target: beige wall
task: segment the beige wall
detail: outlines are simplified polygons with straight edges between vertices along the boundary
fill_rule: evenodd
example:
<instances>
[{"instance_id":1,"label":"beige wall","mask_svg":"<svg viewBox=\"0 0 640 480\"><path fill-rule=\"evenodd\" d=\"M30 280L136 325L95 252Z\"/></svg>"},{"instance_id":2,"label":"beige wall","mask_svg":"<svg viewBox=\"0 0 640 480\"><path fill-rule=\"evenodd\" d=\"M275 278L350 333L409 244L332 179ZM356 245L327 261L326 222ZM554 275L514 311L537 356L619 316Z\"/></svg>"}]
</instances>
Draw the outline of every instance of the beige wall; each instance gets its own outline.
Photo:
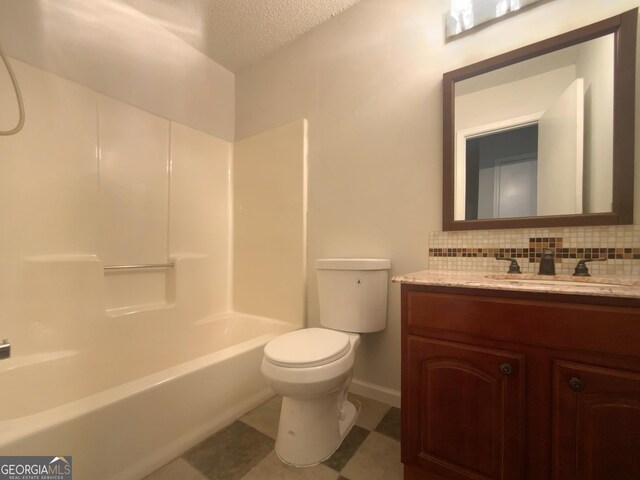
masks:
<instances>
[{"instance_id":1,"label":"beige wall","mask_svg":"<svg viewBox=\"0 0 640 480\"><path fill-rule=\"evenodd\" d=\"M302 327L305 323L306 232L307 184L306 146L307 124L305 120L298 120L288 124L237 142L234 147L233 180L234 231L233 238L233 310L282 320Z\"/></svg>"},{"instance_id":2,"label":"beige wall","mask_svg":"<svg viewBox=\"0 0 640 480\"><path fill-rule=\"evenodd\" d=\"M228 141L234 141L234 99L235 75L177 37L150 18L123 2L111 0L18 0L14 1L0 1L0 44L8 54L15 58L162 117L171 119Z\"/></svg>"},{"instance_id":3,"label":"beige wall","mask_svg":"<svg viewBox=\"0 0 640 480\"><path fill-rule=\"evenodd\" d=\"M475 91L466 95L456 96L455 107L455 131L484 126L494 123L507 121L519 117L545 112L576 78L575 66L567 66L523 79ZM513 101L517 98L523 101Z\"/></svg>"},{"instance_id":4,"label":"beige wall","mask_svg":"<svg viewBox=\"0 0 640 480\"><path fill-rule=\"evenodd\" d=\"M564 0L549 2L457 40L444 44L443 16L450 6L449 0L362 0L359 4L317 28L285 48L239 72L236 77L236 139L242 139L301 117L309 120L309 266L316 258L339 256L363 256L391 258L393 273L421 270L426 266L429 231L441 229L442 139L442 109L441 76L445 72L593 22L638 6L638 1ZM355 366L355 379L393 389L400 387L400 308L399 285L390 286L388 328L382 333L365 335ZM318 325L318 307L315 273L310 269L308 279L308 324ZM640 195L636 195L636 206L640 205Z\"/></svg>"}]
</instances>

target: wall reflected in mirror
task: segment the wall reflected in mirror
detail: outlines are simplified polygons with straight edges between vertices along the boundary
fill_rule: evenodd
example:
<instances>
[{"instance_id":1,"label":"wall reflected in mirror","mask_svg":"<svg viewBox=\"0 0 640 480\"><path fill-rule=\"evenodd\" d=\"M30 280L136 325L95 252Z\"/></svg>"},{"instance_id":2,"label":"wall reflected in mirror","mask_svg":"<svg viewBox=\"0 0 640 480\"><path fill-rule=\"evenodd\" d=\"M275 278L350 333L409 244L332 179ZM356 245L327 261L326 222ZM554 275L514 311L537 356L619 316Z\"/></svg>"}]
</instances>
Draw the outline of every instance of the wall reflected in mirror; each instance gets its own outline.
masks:
<instances>
[{"instance_id":1,"label":"wall reflected in mirror","mask_svg":"<svg viewBox=\"0 0 640 480\"><path fill-rule=\"evenodd\" d=\"M614 34L609 34L598 38L460 81L455 83L454 220L468 220L612 212L613 148Z\"/></svg>"}]
</instances>

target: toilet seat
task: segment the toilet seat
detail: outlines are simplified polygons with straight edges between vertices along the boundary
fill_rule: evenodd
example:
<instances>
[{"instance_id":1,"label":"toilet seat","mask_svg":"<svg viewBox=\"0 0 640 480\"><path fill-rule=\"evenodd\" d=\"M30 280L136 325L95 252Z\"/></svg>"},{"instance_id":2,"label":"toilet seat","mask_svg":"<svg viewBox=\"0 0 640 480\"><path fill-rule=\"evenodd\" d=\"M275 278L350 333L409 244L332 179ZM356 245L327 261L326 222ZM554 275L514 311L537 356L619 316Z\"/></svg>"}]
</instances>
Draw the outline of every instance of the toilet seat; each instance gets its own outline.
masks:
<instances>
[{"instance_id":1,"label":"toilet seat","mask_svg":"<svg viewBox=\"0 0 640 480\"><path fill-rule=\"evenodd\" d=\"M350 348L349 336L344 333L332 330L320 328L308 328L291 332L276 338L268 343L264 349L264 356L270 362L276 365L293 368L304 368L325 365L341 358L347 354Z\"/></svg>"}]
</instances>

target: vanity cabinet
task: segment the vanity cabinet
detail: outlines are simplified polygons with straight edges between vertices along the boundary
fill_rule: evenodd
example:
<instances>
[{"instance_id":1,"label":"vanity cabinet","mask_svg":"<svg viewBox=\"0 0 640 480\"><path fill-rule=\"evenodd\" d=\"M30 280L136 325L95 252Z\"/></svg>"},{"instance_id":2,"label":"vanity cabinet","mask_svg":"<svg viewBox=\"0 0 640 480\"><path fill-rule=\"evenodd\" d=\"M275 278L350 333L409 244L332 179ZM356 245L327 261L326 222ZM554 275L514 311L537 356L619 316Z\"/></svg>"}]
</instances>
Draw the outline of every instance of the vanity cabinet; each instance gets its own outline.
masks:
<instances>
[{"instance_id":1,"label":"vanity cabinet","mask_svg":"<svg viewBox=\"0 0 640 480\"><path fill-rule=\"evenodd\" d=\"M616 298L550 293L520 292L473 288L402 284L402 459L405 465L405 479L448 480L627 480L640 479L640 300L633 298Z\"/></svg>"},{"instance_id":2,"label":"vanity cabinet","mask_svg":"<svg viewBox=\"0 0 640 480\"><path fill-rule=\"evenodd\" d=\"M442 474L446 478L472 478L475 471L489 478L502 478L503 472L506 478L516 478L522 468L522 442L525 401L524 394L524 357L518 353L426 338L416 337L408 339L407 350L409 368L406 394L409 400L407 411L413 414L408 432L406 454L427 470Z\"/></svg>"},{"instance_id":3,"label":"vanity cabinet","mask_svg":"<svg viewBox=\"0 0 640 480\"><path fill-rule=\"evenodd\" d=\"M640 373L558 361L553 367L553 478L558 480L601 479L640 479Z\"/></svg>"}]
</instances>

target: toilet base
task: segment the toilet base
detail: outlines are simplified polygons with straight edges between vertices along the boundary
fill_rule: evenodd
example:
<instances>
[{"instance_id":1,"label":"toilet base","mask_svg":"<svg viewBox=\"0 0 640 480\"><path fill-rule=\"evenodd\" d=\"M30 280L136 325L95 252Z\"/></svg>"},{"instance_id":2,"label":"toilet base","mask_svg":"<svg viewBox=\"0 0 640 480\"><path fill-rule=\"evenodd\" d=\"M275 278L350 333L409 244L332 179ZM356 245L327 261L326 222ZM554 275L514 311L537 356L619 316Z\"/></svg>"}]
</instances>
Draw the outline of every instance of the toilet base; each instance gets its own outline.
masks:
<instances>
[{"instance_id":1,"label":"toilet base","mask_svg":"<svg viewBox=\"0 0 640 480\"><path fill-rule=\"evenodd\" d=\"M338 395L334 394L325 397L301 400L288 397L283 398L279 427L275 448L276 453L283 462L294 466L303 467L317 465L331 456L338 448L355 423L358 413L357 408L350 402L344 399L339 412L338 405Z\"/></svg>"}]
</instances>

